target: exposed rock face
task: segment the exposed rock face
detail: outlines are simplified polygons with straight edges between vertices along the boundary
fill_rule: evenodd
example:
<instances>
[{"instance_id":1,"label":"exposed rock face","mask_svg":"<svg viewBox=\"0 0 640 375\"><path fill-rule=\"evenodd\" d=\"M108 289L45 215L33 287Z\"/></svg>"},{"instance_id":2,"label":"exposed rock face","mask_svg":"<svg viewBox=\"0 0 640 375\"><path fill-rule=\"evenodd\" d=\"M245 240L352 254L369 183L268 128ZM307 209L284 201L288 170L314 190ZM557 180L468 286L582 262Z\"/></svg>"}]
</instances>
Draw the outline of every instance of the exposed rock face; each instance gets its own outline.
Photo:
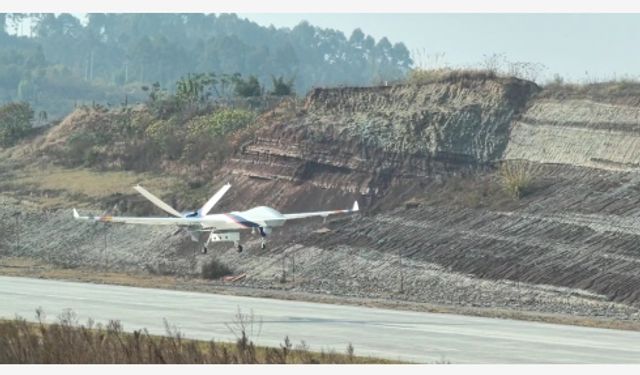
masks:
<instances>
[{"instance_id":1,"label":"exposed rock face","mask_svg":"<svg viewBox=\"0 0 640 375\"><path fill-rule=\"evenodd\" d=\"M510 123L538 88L532 83L515 79L469 79L451 82L420 85L361 88L316 89L307 96L303 110L294 115L279 119L263 130L256 140L244 146L237 158L227 167L236 174L301 183L308 181L321 188L332 188L354 193L379 195L388 188L394 178L422 177L454 167L466 167L484 163L499 158L507 144Z\"/></svg>"},{"instance_id":2,"label":"exposed rock face","mask_svg":"<svg viewBox=\"0 0 640 375\"><path fill-rule=\"evenodd\" d=\"M530 107L519 120L514 123L509 142L505 155L505 159L523 159L544 163L558 163L616 170L628 170L640 167L640 107L636 105L600 102L590 99L576 99L571 98L564 100L542 99L533 101Z\"/></svg>"}]
</instances>

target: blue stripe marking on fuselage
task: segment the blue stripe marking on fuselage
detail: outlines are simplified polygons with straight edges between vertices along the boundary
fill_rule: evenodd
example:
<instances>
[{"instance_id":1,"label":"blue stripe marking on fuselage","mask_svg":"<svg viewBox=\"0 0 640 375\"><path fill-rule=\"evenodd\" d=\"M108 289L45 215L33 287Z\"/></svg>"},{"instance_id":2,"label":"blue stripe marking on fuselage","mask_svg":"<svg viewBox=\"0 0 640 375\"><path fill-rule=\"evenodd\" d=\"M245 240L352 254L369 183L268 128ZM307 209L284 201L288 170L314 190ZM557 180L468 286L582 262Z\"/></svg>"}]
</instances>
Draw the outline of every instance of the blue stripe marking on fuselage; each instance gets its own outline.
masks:
<instances>
[{"instance_id":1,"label":"blue stripe marking on fuselage","mask_svg":"<svg viewBox=\"0 0 640 375\"><path fill-rule=\"evenodd\" d=\"M239 216L234 214L227 213L225 214L237 223L242 225L246 227L260 227L260 225L245 219Z\"/></svg>"}]
</instances>

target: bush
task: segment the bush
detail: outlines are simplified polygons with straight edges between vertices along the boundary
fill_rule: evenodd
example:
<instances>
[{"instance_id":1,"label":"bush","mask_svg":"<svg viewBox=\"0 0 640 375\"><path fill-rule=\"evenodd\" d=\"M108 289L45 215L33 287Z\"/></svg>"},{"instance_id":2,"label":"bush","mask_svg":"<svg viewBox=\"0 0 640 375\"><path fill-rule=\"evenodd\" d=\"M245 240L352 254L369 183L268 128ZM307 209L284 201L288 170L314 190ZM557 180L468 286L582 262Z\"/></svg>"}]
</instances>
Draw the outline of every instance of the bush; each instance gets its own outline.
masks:
<instances>
[{"instance_id":1,"label":"bush","mask_svg":"<svg viewBox=\"0 0 640 375\"><path fill-rule=\"evenodd\" d=\"M10 103L0 107L0 146L8 147L13 145L20 139L29 134L31 127L31 122L33 119L34 113L29 104L22 102L20 103Z\"/></svg>"},{"instance_id":2,"label":"bush","mask_svg":"<svg viewBox=\"0 0 640 375\"><path fill-rule=\"evenodd\" d=\"M514 199L519 199L523 196L531 192L532 184L535 176L535 169L531 163L523 160L510 160L502 163L499 172L501 184L508 194Z\"/></svg>"},{"instance_id":3,"label":"bush","mask_svg":"<svg viewBox=\"0 0 640 375\"><path fill-rule=\"evenodd\" d=\"M247 126L254 120L255 116L253 112L247 110L237 109L223 109L215 112L211 115L201 116L193 119L189 127L189 137L194 138L199 138L206 135L215 136L223 136Z\"/></svg>"},{"instance_id":4,"label":"bush","mask_svg":"<svg viewBox=\"0 0 640 375\"><path fill-rule=\"evenodd\" d=\"M272 75L272 79L273 89L269 94L276 96L288 96L294 94L293 88L294 78L288 79L290 80L285 81L283 75L277 78Z\"/></svg>"},{"instance_id":5,"label":"bush","mask_svg":"<svg viewBox=\"0 0 640 375\"><path fill-rule=\"evenodd\" d=\"M202 265L201 274L203 278L213 280L211 279L216 279L233 274L233 270L223 263L214 258L208 262Z\"/></svg>"},{"instance_id":6,"label":"bush","mask_svg":"<svg viewBox=\"0 0 640 375\"><path fill-rule=\"evenodd\" d=\"M261 87L257 78L253 75L244 80L241 78L236 78L234 82L235 86L234 90L236 95L240 97L250 97L261 96L263 91Z\"/></svg>"},{"instance_id":7,"label":"bush","mask_svg":"<svg viewBox=\"0 0 640 375\"><path fill-rule=\"evenodd\" d=\"M236 109L221 109L210 115L200 116L193 119L187 124L187 134L185 142L185 146L182 155L183 159L191 163L198 163L205 159L214 165L219 165L226 157L232 153L233 147L229 141L227 135L245 128L252 123L255 117L254 113L248 110Z\"/></svg>"},{"instance_id":8,"label":"bush","mask_svg":"<svg viewBox=\"0 0 640 375\"><path fill-rule=\"evenodd\" d=\"M485 80L494 79L498 77L494 71L490 70L475 70L471 69L459 70L455 70L447 68L433 69L422 69L418 68L410 71L407 76L407 84L423 84L441 82L457 82L465 80Z\"/></svg>"}]
</instances>

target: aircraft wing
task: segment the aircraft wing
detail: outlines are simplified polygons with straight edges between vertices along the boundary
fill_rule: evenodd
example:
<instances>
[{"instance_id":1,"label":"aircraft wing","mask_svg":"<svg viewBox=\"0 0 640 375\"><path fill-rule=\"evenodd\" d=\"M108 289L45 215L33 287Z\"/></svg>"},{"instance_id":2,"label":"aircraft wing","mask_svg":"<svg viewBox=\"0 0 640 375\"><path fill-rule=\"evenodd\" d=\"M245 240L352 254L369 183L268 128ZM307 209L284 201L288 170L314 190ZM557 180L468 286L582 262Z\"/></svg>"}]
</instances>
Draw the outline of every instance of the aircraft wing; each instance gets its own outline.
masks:
<instances>
[{"instance_id":1,"label":"aircraft wing","mask_svg":"<svg viewBox=\"0 0 640 375\"><path fill-rule=\"evenodd\" d=\"M340 210L326 211L310 212L306 213L302 213L282 214L288 220L295 219L299 219L313 217L326 217L330 215L337 214L344 214L351 213L359 211L359 206L357 200L353 205L351 209Z\"/></svg>"},{"instance_id":2,"label":"aircraft wing","mask_svg":"<svg viewBox=\"0 0 640 375\"><path fill-rule=\"evenodd\" d=\"M76 209L73 209L73 215L75 219L92 221L120 223L134 224L151 225L167 225L190 226L200 224L201 220L198 218L183 218L161 217L120 217L107 215L103 216L80 216Z\"/></svg>"}]
</instances>

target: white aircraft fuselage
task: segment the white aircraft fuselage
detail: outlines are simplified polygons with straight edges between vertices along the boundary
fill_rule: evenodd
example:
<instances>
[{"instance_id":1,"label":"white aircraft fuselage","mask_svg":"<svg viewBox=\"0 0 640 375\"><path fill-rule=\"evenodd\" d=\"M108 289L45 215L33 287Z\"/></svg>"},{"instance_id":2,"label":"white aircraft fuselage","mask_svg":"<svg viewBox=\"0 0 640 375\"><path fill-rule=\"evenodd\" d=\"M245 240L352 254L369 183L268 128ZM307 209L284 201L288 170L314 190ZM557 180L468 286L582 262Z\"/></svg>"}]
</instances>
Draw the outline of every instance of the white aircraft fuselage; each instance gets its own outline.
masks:
<instances>
[{"instance_id":1,"label":"white aircraft fuselage","mask_svg":"<svg viewBox=\"0 0 640 375\"><path fill-rule=\"evenodd\" d=\"M263 239L261 247L265 247L264 237L270 234L273 228L282 226L289 220L316 217L326 217L336 214L345 214L359 211L358 202L354 202L352 209L283 214L272 208L264 206L255 207L248 210L216 214L208 214L211 210L232 185L226 184L213 195L200 209L181 213L146 190L138 185L133 188L158 207L173 216L171 217L129 217L105 215L99 216L81 216L74 208L73 213L74 219L103 222L148 225L171 225L185 228L190 233L192 240L199 241L201 232L209 232L209 237L202 251L206 253L206 246L211 242L234 242L238 248L238 252L243 250L240 244L240 231L248 229L259 232Z\"/></svg>"}]
</instances>

